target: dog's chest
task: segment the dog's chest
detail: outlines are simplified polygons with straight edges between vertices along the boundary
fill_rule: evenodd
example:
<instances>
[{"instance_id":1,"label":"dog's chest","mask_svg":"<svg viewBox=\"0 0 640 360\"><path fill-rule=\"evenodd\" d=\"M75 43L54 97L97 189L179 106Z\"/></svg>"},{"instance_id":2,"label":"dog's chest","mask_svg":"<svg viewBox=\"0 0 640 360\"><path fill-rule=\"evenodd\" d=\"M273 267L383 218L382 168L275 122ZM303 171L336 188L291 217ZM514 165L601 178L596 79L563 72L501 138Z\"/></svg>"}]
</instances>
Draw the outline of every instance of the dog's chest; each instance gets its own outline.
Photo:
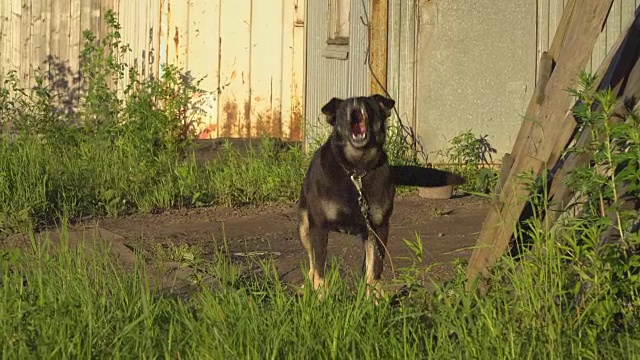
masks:
<instances>
[{"instance_id":1,"label":"dog's chest","mask_svg":"<svg viewBox=\"0 0 640 360\"><path fill-rule=\"evenodd\" d=\"M355 191L347 193L340 197L331 197L320 200L319 203L325 216L325 220L332 230L345 233L352 234L361 233L366 230L365 215L371 224L380 224L383 220L386 209L384 205L374 195L371 199L367 199L367 196L363 194L365 200L364 204L359 201L359 194Z\"/></svg>"}]
</instances>

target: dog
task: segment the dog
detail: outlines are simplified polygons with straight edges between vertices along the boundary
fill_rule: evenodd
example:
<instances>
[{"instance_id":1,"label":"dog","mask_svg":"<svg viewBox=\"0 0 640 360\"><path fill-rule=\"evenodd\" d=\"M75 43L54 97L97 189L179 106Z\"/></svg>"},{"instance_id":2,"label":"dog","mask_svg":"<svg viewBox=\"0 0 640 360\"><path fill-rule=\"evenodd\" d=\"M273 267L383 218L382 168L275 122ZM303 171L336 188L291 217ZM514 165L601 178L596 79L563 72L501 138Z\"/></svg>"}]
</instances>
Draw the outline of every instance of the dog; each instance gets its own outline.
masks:
<instances>
[{"instance_id":1,"label":"dog","mask_svg":"<svg viewBox=\"0 0 640 360\"><path fill-rule=\"evenodd\" d=\"M333 98L320 109L333 129L327 140L315 151L304 178L298 205L298 230L299 238L309 257L309 278L315 291L325 285L325 270L329 232L340 232L359 236L366 254L362 266L366 279L368 296L374 290L377 295L381 294L378 284L381 276L389 231L389 223L393 210L395 188L392 182L390 168L384 148L386 137L386 122L395 104L393 99L376 94L367 97Z\"/></svg>"}]
</instances>

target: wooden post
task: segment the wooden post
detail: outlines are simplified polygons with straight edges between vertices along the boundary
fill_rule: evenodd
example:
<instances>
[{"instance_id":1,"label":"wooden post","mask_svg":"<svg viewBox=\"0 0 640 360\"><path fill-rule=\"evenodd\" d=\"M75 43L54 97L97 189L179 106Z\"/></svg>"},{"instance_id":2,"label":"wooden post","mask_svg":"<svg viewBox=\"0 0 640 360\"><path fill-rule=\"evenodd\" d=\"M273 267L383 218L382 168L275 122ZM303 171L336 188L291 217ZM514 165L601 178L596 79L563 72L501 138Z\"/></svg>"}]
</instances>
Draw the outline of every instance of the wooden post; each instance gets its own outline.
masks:
<instances>
[{"instance_id":1,"label":"wooden post","mask_svg":"<svg viewBox=\"0 0 640 360\"><path fill-rule=\"evenodd\" d=\"M591 53L607 16L613 0L583 0L572 10L563 14L561 23L567 22L566 30L556 35L563 38L557 56L551 55L555 63L544 92L545 95L539 106L536 95L532 97L526 116L525 123L530 119L535 119L536 123L527 125L530 130L521 129L512 154L514 162L499 195L499 199L495 199L486 218L468 267L468 278L473 279L494 263L507 249L513 233L528 199L531 195L525 186L518 180L519 174L529 172L537 177L548 164L555 165L561 153L555 151L558 143L566 144L572 136L575 125L573 118L567 119L566 115L571 106L572 97L565 89L574 85L579 70L584 68L590 59ZM554 43L561 41L554 38Z\"/></svg>"},{"instance_id":2,"label":"wooden post","mask_svg":"<svg viewBox=\"0 0 640 360\"><path fill-rule=\"evenodd\" d=\"M370 93L385 94L385 90L387 85L387 54L388 42L387 38L388 22L388 0L371 0L372 9L371 13L371 17L369 21L369 39L370 43L369 50L369 58L372 74L370 74Z\"/></svg>"},{"instance_id":3,"label":"wooden post","mask_svg":"<svg viewBox=\"0 0 640 360\"><path fill-rule=\"evenodd\" d=\"M555 63L557 63L561 49L565 41L569 24L575 19L574 15L577 7L577 0L569 0L565 6L553 40L548 51L542 57L540 64L540 72L534 93L537 96L530 102L525 114L525 118L514 142L513 148L510 154L514 160L517 156L531 130L533 123L531 116L537 112L542 103L542 100L545 96L546 88L551 72L553 72Z\"/></svg>"},{"instance_id":4,"label":"wooden post","mask_svg":"<svg viewBox=\"0 0 640 360\"><path fill-rule=\"evenodd\" d=\"M598 77L596 81L597 89L611 88L616 97L622 98L614 111L615 117L611 120L615 122L622 121L627 112L625 100L634 98L637 102L640 97L640 13L635 19L618 40L597 71ZM565 184L567 177L572 170L588 163L591 157L589 154L577 153L570 153L555 174L549 190L550 210L546 216L546 223L550 225L555 222L568 206L573 196L573 192ZM577 141L577 147L583 146L593 140L589 131L585 131Z\"/></svg>"}]
</instances>

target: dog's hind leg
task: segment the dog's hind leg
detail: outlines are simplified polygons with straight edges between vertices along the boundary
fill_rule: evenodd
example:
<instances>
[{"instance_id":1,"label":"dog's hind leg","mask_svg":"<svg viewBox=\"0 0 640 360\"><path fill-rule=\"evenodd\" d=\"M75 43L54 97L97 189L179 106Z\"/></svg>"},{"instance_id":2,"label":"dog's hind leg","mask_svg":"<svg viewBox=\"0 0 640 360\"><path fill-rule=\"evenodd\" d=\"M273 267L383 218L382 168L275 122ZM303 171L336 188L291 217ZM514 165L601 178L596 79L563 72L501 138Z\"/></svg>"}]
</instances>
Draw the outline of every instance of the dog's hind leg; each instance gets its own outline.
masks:
<instances>
[{"instance_id":1,"label":"dog's hind leg","mask_svg":"<svg viewBox=\"0 0 640 360\"><path fill-rule=\"evenodd\" d=\"M364 233L358 234L358 238L360 239L364 250L364 254L361 265L361 274L363 278L366 278L367 270L367 257L368 237L368 233L366 232Z\"/></svg>"},{"instance_id":2,"label":"dog's hind leg","mask_svg":"<svg viewBox=\"0 0 640 360\"><path fill-rule=\"evenodd\" d=\"M315 290L324 285L324 277L327 251L328 235L327 231L315 226L310 222L309 215L307 210L300 210L299 219L299 238L304 247L307 251L309 259L309 279L312 283Z\"/></svg>"},{"instance_id":3,"label":"dog's hind leg","mask_svg":"<svg viewBox=\"0 0 640 360\"><path fill-rule=\"evenodd\" d=\"M379 282L383 269L383 262L386 252L386 247L389 231L388 225L383 225L373 229L375 232L370 231L367 239L365 243L366 281L368 286L367 293L369 295L372 287L378 294L382 294L382 290L379 286Z\"/></svg>"}]
</instances>

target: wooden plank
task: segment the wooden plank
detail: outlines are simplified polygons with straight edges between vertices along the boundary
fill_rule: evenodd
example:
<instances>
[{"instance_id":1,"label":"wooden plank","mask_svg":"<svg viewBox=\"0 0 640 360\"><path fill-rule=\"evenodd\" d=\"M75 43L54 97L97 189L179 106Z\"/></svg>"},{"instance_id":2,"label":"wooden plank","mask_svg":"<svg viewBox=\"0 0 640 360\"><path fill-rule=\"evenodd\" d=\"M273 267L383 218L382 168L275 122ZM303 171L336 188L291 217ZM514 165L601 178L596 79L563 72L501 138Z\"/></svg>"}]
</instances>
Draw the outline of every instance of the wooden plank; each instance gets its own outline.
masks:
<instances>
[{"instance_id":1,"label":"wooden plank","mask_svg":"<svg viewBox=\"0 0 640 360\"><path fill-rule=\"evenodd\" d=\"M190 62L190 69L196 78L204 77L200 86L205 92L199 100L199 105L203 111L201 120L202 124L198 132L201 138L211 138L217 136L217 129L218 103L217 99L218 73L219 31L218 22L210 19L219 19L220 0L202 0L192 4L190 10L190 18L192 26L189 32L189 56L194 60Z\"/></svg>"},{"instance_id":2,"label":"wooden plank","mask_svg":"<svg viewBox=\"0 0 640 360\"><path fill-rule=\"evenodd\" d=\"M140 10L142 14L141 19L143 19L142 24L142 30L140 36L140 46L141 70L140 74L142 79L144 79L148 76L149 68L148 60L149 58L149 33L152 27L150 23L151 13L151 1L143 1L141 5L141 10Z\"/></svg>"},{"instance_id":3,"label":"wooden plank","mask_svg":"<svg viewBox=\"0 0 640 360\"><path fill-rule=\"evenodd\" d=\"M622 98L614 112L615 114L626 113L624 100L631 98L640 98L640 52L640 17L637 17L636 25L630 24L616 43L598 71L599 76L597 82L599 90L610 86L615 95ZM555 174L549 189L550 211L546 217L549 224L554 223L567 208L570 204L573 194L571 190L565 186L566 179L572 170L585 165L589 162L591 157L589 154L571 153L564 160L562 166ZM576 143L576 147L581 147L593 140L589 131L584 131ZM622 121L620 116L612 118L613 122Z\"/></svg>"},{"instance_id":4,"label":"wooden plank","mask_svg":"<svg viewBox=\"0 0 640 360\"><path fill-rule=\"evenodd\" d=\"M621 13L621 0L614 0L607 20L606 25L604 32L606 40L605 41L605 55L602 60L611 51L617 40L620 36L621 26L620 24L622 16Z\"/></svg>"},{"instance_id":5,"label":"wooden plank","mask_svg":"<svg viewBox=\"0 0 640 360\"><path fill-rule=\"evenodd\" d=\"M44 17L42 26L42 30L44 34L43 39L44 45L43 43L42 66L43 70L46 74L50 74L51 43L52 35L51 29L52 19L52 0L42 0L43 14ZM50 85L50 81L48 76L44 84Z\"/></svg>"},{"instance_id":6,"label":"wooden plank","mask_svg":"<svg viewBox=\"0 0 640 360\"><path fill-rule=\"evenodd\" d=\"M58 61L59 57L60 39L60 27L61 11L60 7L62 1L52 0L50 28L51 35L50 39L49 66L51 74L55 73L54 64L51 62Z\"/></svg>"},{"instance_id":7,"label":"wooden plank","mask_svg":"<svg viewBox=\"0 0 640 360\"><path fill-rule=\"evenodd\" d=\"M8 68L6 58L6 54L10 52L6 45L8 38L8 32L10 31L8 19L8 14L10 11L10 2L4 1L0 1L0 88L4 87L4 81Z\"/></svg>"},{"instance_id":8,"label":"wooden plank","mask_svg":"<svg viewBox=\"0 0 640 360\"><path fill-rule=\"evenodd\" d=\"M622 28L621 32L624 33L624 29L633 21L635 17L636 5L635 0L623 0L621 6L622 19L621 24L621 28Z\"/></svg>"},{"instance_id":9,"label":"wooden plank","mask_svg":"<svg viewBox=\"0 0 640 360\"><path fill-rule=\"evenodd\" d=\"M296 25L295 14L296 1L281 0L283 5L282 26L282 54L281 97L281 115L282 123L280 136L283 138L289 138L291 133L291 129L293 109L293 93L294 89L293 85L294 59L294 33Z\"/></svg>"},{"instance_id":10,"label":"wooden plank","mask_svg":"<svg viewBox=\"0 0 640 360\"><path fill-rule=\"evenodd\" d=\"M168 53L167 62L177 66L179 68L185 69L188 68L188 53L186 52L187 36L189 29L187 17L188 17L188 4L185 2L174 0L169 1L168 8L168 15L169 25L167 31L168 39ZM246 16L250 16L248 10ZM238 22L236 25L240 25Z\"/></svg>"},{"instance_id":11,"label":"wooden plank","mask_svg":"<svg viewBox=\"0 0 640 360\"><path fill-rule=\"evenodd\" d=\"M0 87L4 87L4 79L8 71L8 63L6 56L10 53L9 48L7 45L9 37L8 34L10 30L9 26L8 17L8 13L10 12L10 8L11 2L5 1L0 1Z\"/></svg>"},{"instance_id":12,"label":"wooden plank","mask_svg":"<svg viewBox=\"0 0 640 360\"><path fill-rule=\"evenodd\" d=\"M304 129L303 123L304 105L305 77L306 46L305 37L305 7L306 1L302 0L294 0L295 3L294 8L293 53L292 84L291 124L290 127L289 139L295 141L302 141Z\"/></svg>"},{"instance_id":13,"label":"wooden plank","mask_svg":"<svg viewBox=\"0 0 640 360\"><path fill-rule=\"evenodd\" d=\"M530 195L525 185L520 183L518 175L523 172L531 172L537 176L549 160L554 163L552 153L555 143L568 140L559 136L571 136L566 134L567 124L562 121L570 109L572 97L565 89L574 84L576 74L588 63L592 49L609 10L612 0L584 0L575 10L568 23L564 41L565 45L560 47L555 67L547 85L546 96L541 106L532 114L527 114L536 120L537 124L523 141L514 159L514 163L500 195L500 202L504 204L501 210L494 206L488 213L478 240L478 244L471 257L468 270L468 278L474 278L495 262L506 250L523 209Z\"/></svg>"},{"instance_id":14,"label":"wooden plank","mask_svg":"<svg viewBox=\"0 0 640 360\"><path fill-rule=\"evenodd\" d=\"M159 20L159 1L148 1L148 19L147 21L148 25L147 43L146 47L147 51L146 56L147 69L146 78L155 78L157 75L156 69L157 57L158 32Z\"/></svg>"},{"instance_id":15,"label":"wooden plank","mask_svg":"<svg viewBox=\"0 0 640 360\"><path fill-rule=\"evenodd\" d=\"M169 0L160 0L159 29L158 56L158 73L161 77L163 73L163 67L169 63L168 59L169 37L169 29L171 25L171 21L169 11Z\"/></svg>"},{"instance_id":16,"label":"wooden plank","mask_svg":"<svg viewBox=\"0 0 640 360\"><path fill-rule=\"evenodd\" d=\"M71 0L55 0L60 3L60 10L59 35L58 39L59 43L57 64L55 65L59 67L60 72L58 75L60 82L61 90L65 91L69 90L69 84L67 76L61 76L65 72L69 71L70 57L70 18Z\"/></svg>"},{"instance_id":17,"label":"wooden plank","mask_svg":"<svg viewBox=\"0 0 640 360\"><path fill-rule=\"evenodd\" d=\"M115 0L101 0L99 2L101 10L100 27L100 38L104 37L108 31L108 25L105 20L105 16L106 12L110 9L118 13L119 11L119 4L115 4Z\"/></svg>"},{"instance_id":18,"label":"wooden plank","mask_svg":"<svg viewBox=\"0 0 640 360\"><path fill-rule=\"evenodd\" d=\"M549 21L549 12L550 0L538 0L538 8L537 19L538 35L539 49L542 51L548 51L551 46L551 37L549 31L550 26Z\"/></svg>"},{"instance_id":19,"label":"wooden plank","mask_svg":"<svg viewBox=\"0 0 640 360\"><path fill-rule=\"evenodd\" d=\"M280 137L282 133L281 102L282 74L282 49L283 15L282 6L275 6L271 3L254 1L252 7L250 54L251 58L249 78L250 84L250 91L248 107L250 111L250 116L245 118L247 130L244 134L249 137L267 136L272 137Z\"/></svg>"},{"instance_id":20,"label":"wooden plank","mask_svg":"<svg viewBox=\"0 0 640 360\"><path fill-rule=\"evenodd\" d=\"M136 39L136 52L134 56L137 60L137 68L139 76L143 76L145 72L146 63L145 59L146 51L146 34L148 29L147 24L146 1L137 1L137 5L135 22L138 24L137 28L135 29ZM188 2L189 5L193 2Z\"/></svg>"},{"instance_id":21,"label":"wooden plank","mask_svg":"<svg viewBox=\"0 0 640 360\"><path fill-rule=\"evenodd\" d=\"M30 29L32 38L31 49L31 64L32 68L31 71L34 71L41 67L44 59L44 37L43 31L44 21L43 0L32 0L32 16L31 29ZM30 81L30 87L35 86L35 75L33 72Z\"/></svg>"},{"instance_id":22,"label":"wooden plank","mask_svg":"<svg viewBox=\"0 0 640 360\"><path fill-rule=\"evenodd\" d=\"M537 101L545 96L545 91L547 84L547 80L542 83L538 82L534 91L535 96L530 101L525 113L525 117L522 123L514 143L512 150L510 154L514 159L518 157L518 154L525 142L524 140L528 137L534 125L533 120L536 112L542 103ZM573 21L575 12L578 7L576 6L577 0L568 0L556 31L552 42L546 56L551 62L550 76L554 69L554 65L558 59L560 50L564 44L569 24ZM540 58L541 74L548 69L542 69L543 64L542 57Z\"/></svg>"},{"instance_id":23,"label":"wooden plank","mask_svg":"<svg viewBox=\"0 0 640 360\"><path fill-rule=\"evenodd\" d=\"M385 94L385 90L387 85L387 53L388 43L387 39L388 33L388 0L371 0L371 13L369 31L369 60L372 73L370 79L370 93Z\"/></svg>"},{"instance_id":24,"label":"wooden plank","mask_svg":"<svg viewBox=\"0 0 640 360\"><path fill-rule=\"evenodd\" d=\"M118 3L116 8L117 18L121 28L121 41L131 47L136 46L131 41L131 35L136 26L131 20L132 19L131 8L134 3L130 1L124 1ZM123 75L125 81L128 81L130 68L128 67L132 65L131 57L132 59L132 53L130 51L123 54L119 52L123 62L128 65L124 68ZM123 97L125 86L119 86L115 82L112 86L117 86L118 96ZM135 52L137 50L131 49Z\"/></svg>"},{"instance_id":25,"label":"wooden plank","mask_svg":"<svg viewBox=\"0 0 640 360\"><path fill-rule=\"evenodd\" d=\"M20 58L21 58L20 65L20 75L23 88L31 88L32 60L31 62L32 48L32 0L22 0L21 39L20 47L21 51Z\"/></svg>"},{"instance_id":26,"label":"wooden plank","mask_svg":"<svg viewBox=\"0 0 640 360\"><path fill-rule=\"evenodd\" d=\"M220 80L222 88L219 99L219 112L218 116L220 132L223 137L239 137L246 134L246 120L250 115L246 110L245 105L249 102L250 94L248 75L250 71L250 64L251 52L250 48L251 40L251 0L221 0L220 33Z\"/></svg>"},{"instance_id":27,"label":"wooden plank","mask_svg":"<svg viewBox=\"0 0 640 360\"><path fill-rule=\"evenodd\" d=\"M549 53L552 59L556 61L559 55L561 48L564 44L569 24L573 19L576 9L577 0L568 0L564 6L563 12L553 37L553 40L549 49Z\"/></svg>"},{"instance_id":28,"label":"wooden plank","mask_svg":"<svg viewBox=\"0 0 640 360\"><path fill-rule=\"evenodd\" d=\"M101 36L100 30L102 13L101 15L101 5L100 0L84 0L86 1L90 1L90 23L89 30L97 37Z\"/></svg>"},{"instance_id":29,"label":"wooden plank","mask_svg":"<svg viewBox=\"0 0 640 360\"><path fill-rule=\"evenodd\" d=\"M91 0L81 0L80 3L81 8L80 11L80 36L81 47L82 49L83 39L82 33L86 30L91 30Z\"/></svg>"},{"instance_id":30,"label":"wooden plank","mask_svg":"<svg viewBox=\"0 0 640 360\"><path fill-rule=\"evenodd\" d=\"M12 0L11 13L11 30L10 34L11 40L11 60L10 62L12 70L19 72L17 73L20 82L23 75L19 73L21 69L22 39L21 32L22 16L22 7L21 0Z\"/></svg>"},{"instance_id":31,"label":"wooden plank","mask_svg":"<svg viewBox=\"0 0 640 360\"><path fill-rule=\"evenodd\" d=\"M534 97L536 106L541 105L544 99L545 95L546 86L551 75L553 68L553 60L550 54L546 51L541 54L539 62L539 70L537 73L537 77L536 86L534 90Z\"/></svg>"},{"instance_id":32,"label":"wooden plank","mask_svg":"<svg viewBox=\"0 0 640 360\"><path fill-rule=\"evenodd\" d=\"M115 13L117 18L119 11L119 2L116 0L103 0L99 2L101 19L99 25L100 37L101 39L108 35L109 31L110 31L108 23L105 19L105 16L108 10L113 10ZM117 80L114 76L111 75L107 76L107 85L112 89L117 87ZM105 51L109 51L106 48Z\"/></svg>"},{"instance_id":33,"label":"wooden plank","mask_svg":"<svg viewBox=\"0 0 640 360\"><path fill-rule=\"evenodd\" d=\"M79 81L80 61L81 39L81 0L71 0L70 4L69 21L69 67L70 73L68 77L69 85L70 89L76 89L77 83ZM80 99L74 99L73 105L77 103ZM76 91L73 91L76 97L80 95ZM71 109L74 111L77 109Z\"/></svg>"}]
</instances>

